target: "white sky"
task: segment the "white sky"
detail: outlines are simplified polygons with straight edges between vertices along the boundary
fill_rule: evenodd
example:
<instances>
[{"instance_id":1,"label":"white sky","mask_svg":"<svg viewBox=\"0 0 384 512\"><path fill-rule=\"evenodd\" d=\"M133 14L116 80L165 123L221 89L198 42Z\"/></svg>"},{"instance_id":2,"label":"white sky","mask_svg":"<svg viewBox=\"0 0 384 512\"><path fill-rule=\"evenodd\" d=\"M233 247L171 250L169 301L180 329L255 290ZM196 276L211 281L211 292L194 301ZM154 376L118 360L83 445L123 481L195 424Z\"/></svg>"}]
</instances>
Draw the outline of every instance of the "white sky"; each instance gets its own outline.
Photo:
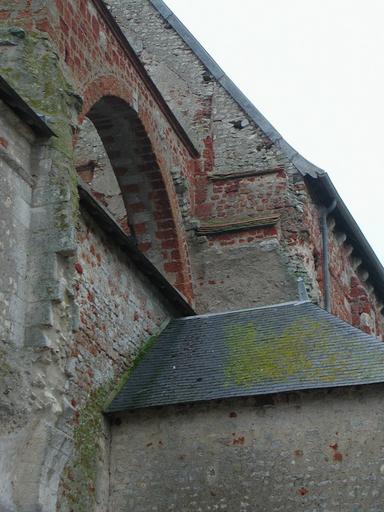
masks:
<instances>
[{"instance_id":1,"label":"white sky","mask_svg":"<svg viewBox=\"0 0 384 512\"><path fill-rule=\"evenodd\" d=\"M383 131L384 115L384 0L166 0L167 4L195 36L231 78L293 147L309 160L327 171L336 187L380 259L384 264L384 237L383 228L384 180Z\"/></svg>"}]
</instances>

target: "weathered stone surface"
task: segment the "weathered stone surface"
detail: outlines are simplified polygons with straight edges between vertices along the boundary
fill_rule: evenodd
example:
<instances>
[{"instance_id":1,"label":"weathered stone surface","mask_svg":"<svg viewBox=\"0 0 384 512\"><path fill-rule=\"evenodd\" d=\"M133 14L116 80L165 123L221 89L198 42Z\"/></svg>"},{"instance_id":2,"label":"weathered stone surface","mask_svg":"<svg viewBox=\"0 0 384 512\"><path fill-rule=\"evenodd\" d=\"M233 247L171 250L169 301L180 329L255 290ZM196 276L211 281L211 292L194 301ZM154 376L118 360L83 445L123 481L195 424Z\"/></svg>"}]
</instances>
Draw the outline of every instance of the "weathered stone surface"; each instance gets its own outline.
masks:
<instances>
[{"instance_id":1,"label":"weathered stone surface","mask_svg":"<svg viewBox=\"0 0 384 512\"><path fill-rule=\"evenodd\" d=\"M252 233L246 231L241 233L235 238L232 234L222 235L211 242L203 241L197 246L197 250L204 246L204 259L196 262L193 268L197 289L196 295L200 298L198 306L201 312L217 312L288 301L297 299L297 284L292 276L285 268L284 258L279 249L279 242L277 238L268 238L261 242L254 238ZM222 245L235 240L238 242L239 247ZM269 278L272 272L274 276L274 282L272 287ZM246 242L251 237L252 241ZM190 252L194 257L194 251Z\"/></svg>"},{"instance_id":2,"label":"weathered stone surface","mask_svg":"<svg viewBox=\"0 0 384 512\"><path fill-rule=\"evenodd\" d=\"M111 507L117 510L153 511L162 512L176 510L181 512L224 510L233 511L293 512L304 511L333 511L348 512L360 510L378 512L382 510L384 473L383 430L381 426L382 388L376 387L371 389L292 394L256 399L241 399L196 405L160 408L116 415L112 421L111 476Z\"/></svg>"},{"instance_id":3,"label":"weathered stone surface","mask_svg":"<svg viewBox=\"0 0 384 512\"><path fill-rule=\"evenodd\" d=\"M311 299L323 305L323 274L321 253L320 217L322 205L318 204L309 192L308 185L292 164L228 94L209 72L187 44L147 0L108 0L107 5L137 52L146 69L202 154L194 175L194 206L184 218L189 235L194 273L194 284L197 309L201 312L217 310L218 300L223 309L234 306L230 294L226 293L224 299L221 280L216 278L218 274L231 276L229 280L235 296L242 298L241 305L253 305L255 295L260 297L260 304L268 304L261 297L276 303L281 300L281 275L288 273L292 283L298 277L303 277ZM382 337L383 331L383 318L379 311L373 283L364 283L343 247L343 242L336 241L331 228L330 233L333 312L366 331ZM277 232L273 234L279 244L280 268L276 260L268 273L269 286L266 294L263 280L251 271L248 276L248 287L244 289L243 280L235 278L236 270L228 274L227 262L242 259L247 248L252 267L266 268L263 257L259 257L260 251L254 251L254 241L270 240L271 233L255 229L243 236L239 233L223 238L211 236L207 241L194 241L194 226L214 220L223 222L238 217L252 216L262 211L271 214L279 213L281 218ZM214 270L210 264L210 247L219 247L222 255L216 259ZM363 291L356 300L356 281ZM292 297L292 290L288 289L287 296Z\"/></svg>"},{"instance_id":4,"label":"weathered stone surface","mask_svg":"<svg viewBox=\"0 0 384 512\"><path fill-rule=\"evenodd\" d=\"M296 278L301 275L312 299L322 304L323 295L320 217L321 209L294 167L214 80L191 51L146 0L109 1L114 14L167 103L159 96L127 45L116 37L111 20L94 1L37 1L0 2L0 60L2 75L38 114L42 116L57 136L42 141L6 105L0 104L0 446L0 507L9 512L60 512L106 511L108 502L109 426L100 415L106 399L127 372L145 342L173 312L148 280L143 278L126 256L78 205L76 167L100 201L104 202L127 233L131 220L141 249L200 312L234 309L296 299ZM383 304L354 242L329 218L333 311L348 322L379 336L383 333ZM276 224L198 236L198 227L210 222L229 222L261 215L277 217ZM320 421L335 409L336 398L327 400L322 417L304 400L308 416ZM378 407L365 411L369 428L373 428L381 405L374 396L366 402ZM360 417L364 406L351 399L350 417ZM343 400L341 428L351 429ZM310 427L297 433L313 446ZM336 488L324 506L309 502L311 507L332 507ZM293 409L287 408L287 423L296 427ZM207 507L221 507L211 494ZM348 475L338 485L355 485ZM200 154L195 151L182 129L189 134ZM292 503L304 507L295 493ZM264 412L257 412L257 421L262 421ZM148 485L143 474L139 484Z\"/></svg>"},{"instance_id":5,"label":"weathered stone surface","mask_svg":"<svg viewBox=\"0 0 384 512\"><path fill-rule=\"evenodd\" d=\"M22 124L6 105L0 104L0 111L0 217L0 259L1 263L0 282L1 303L0 310L0 338L3 343L11 341L19 346L23 344L26 311L28 298L27 279L27 254L29 250L29 244L31 221L32 191L31 185L33 181L32 173L31 150L34 139L33 133Z\"/></svg>"}]
</instances>

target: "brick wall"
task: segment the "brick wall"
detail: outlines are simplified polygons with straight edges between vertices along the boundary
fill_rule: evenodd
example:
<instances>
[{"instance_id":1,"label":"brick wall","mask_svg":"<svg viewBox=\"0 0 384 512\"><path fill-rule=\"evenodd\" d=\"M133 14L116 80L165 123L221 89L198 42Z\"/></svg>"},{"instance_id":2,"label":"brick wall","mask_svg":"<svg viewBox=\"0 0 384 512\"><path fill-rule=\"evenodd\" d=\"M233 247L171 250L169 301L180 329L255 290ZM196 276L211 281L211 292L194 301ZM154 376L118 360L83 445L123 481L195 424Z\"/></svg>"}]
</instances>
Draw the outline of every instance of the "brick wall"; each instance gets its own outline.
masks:
<instances>
[{"instance_id":1,"label":"brick wall","mask_svg":"<svg viewBox=\"0 0 384 512\"><path fill-rule=\"evenodd\" d=\"M80 325L73 344L73 351L72 357L81 352L83 360L89 360L87 369L98 375L98 379L103 381L110 372L107 364L130 367L133 357L140 348L143 341L158 331L162 323L168 318L171 308L167 307L165 299L152 288L150 282L140 274L123 251L118 248L108 236L104 234L90 216L83 212L77 229L78 257L74 265L77 276L75 281L76 301L80 310ZM90 389L96 386L90 384Z\"/></svg>"},{"instance_id":2,"label":"brick wall","mask_svg":"<svg viewBox=\"0 0 384 512\"><path fill-rule=\"evenodd\" d=\"M331 309L334 314L366 332L382 338L384 333L383 301L375 292L374 284L369 279L369 274L364 268L364 262L355 253L353 244L331 213L328 219L330 265L331 297ZM319 288L317 299L322 304L323 276L323 260L320 225L321 207L315 204L308 194L307 196L305 208L310 236L309 240L312 251L312 262L309 258L309 263L314 262L314 268L311 264L311 273L317 281Z\"/></svg>"},{"instance_id":3,"label":"brick wall","mask_svg":"<svg viewBox=\"0 0 384 512\"><path fill-rule=\"evenodd\" d=\"M72 341L66 348L66 362L65 371L67 380L65 396L73 411L66 419L62 419L62 427L73 435L74 450L67 460L63 471L58 502L58 510L91 508L96 504L106 507L108 498L108 433L103 423L100 411L120 376L129 369L145 343L160 330L173 313L173 309L140 272L121 249L98 226L86 212L82 212L77 229L78 256L74 265L77 276L74 283L75 297L80 313L78 329Z\"/></svg>"}]
</instances>

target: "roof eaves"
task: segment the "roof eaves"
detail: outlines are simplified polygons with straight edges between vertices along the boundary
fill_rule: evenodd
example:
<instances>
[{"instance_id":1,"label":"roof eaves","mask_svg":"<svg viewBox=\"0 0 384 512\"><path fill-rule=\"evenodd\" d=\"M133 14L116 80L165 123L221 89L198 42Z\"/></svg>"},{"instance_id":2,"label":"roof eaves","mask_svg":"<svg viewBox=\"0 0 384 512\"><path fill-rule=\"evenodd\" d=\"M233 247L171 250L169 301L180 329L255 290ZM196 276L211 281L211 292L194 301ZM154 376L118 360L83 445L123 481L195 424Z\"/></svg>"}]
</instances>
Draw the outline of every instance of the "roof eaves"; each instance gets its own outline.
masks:
<instances>
[{"instance_id":1,"label":"roof eaves","mask_svg":"<svg viewBox=\"0 0 384 512\"><path fill-rule=\"evenodd\" d=\"M162 0L148 0L158 12L178 34L184 41L212 75L262 131L280 150L285 156L303 176L308 175L315 177L324 174L323 170L307 160L286 142L282 136L225 73L222 69L198 41Z\"/></svg>"},{"instance_id":2,"label":"roof eaves","mask_svg":"<svg viewBox=\"0 0 384 512\"><path fill-rule=\"evenodd\" d=\"M183 317L174 320L205 319L203 318L226 316L239 313L256 311L260 310L269 309L279 308L289 306L299 306L308 303L313 304L309 299L307 300L295 300L286 302L254 307L238 309L236 310L228 310L220 312L204 313L204 314L189 316L191 317Z\"/></svg>"}]
</instances>

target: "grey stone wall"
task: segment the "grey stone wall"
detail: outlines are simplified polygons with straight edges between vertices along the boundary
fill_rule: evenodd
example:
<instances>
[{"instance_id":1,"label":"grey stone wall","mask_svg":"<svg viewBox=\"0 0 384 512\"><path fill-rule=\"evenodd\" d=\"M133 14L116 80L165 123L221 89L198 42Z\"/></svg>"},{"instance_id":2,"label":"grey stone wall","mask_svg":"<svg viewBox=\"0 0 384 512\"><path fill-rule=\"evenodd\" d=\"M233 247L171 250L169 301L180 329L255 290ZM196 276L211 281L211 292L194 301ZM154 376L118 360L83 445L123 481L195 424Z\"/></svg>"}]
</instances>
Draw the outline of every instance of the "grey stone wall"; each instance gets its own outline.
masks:
<instances>
[{"instance_id":1,"label":"grey stone wall","mask_svg":"<svg viewBox=\"0 0 384 512\"><path fill-rule=\"evenodd\" d=\"M29 128L5 105L1 103L0 146L1 186L0 190L1 246L0 254L1 264L0 278L1 282L0 355L0 510L11 511L49 510L54 498L50 492L58 486L58 476L65 462L69 437L56 424L57 417L67 412L65 397L59 394L64 390L64 373L61 366L60 347L75 316L66 288L70 286L66 279L65 260L76 249L68 225L68 189L60 188L57 180L57 167L53 167L46 141L37 139Z\"/></svg>"},{"instance_id":2,"label":"grey stone wall","mask_svg":"<svg viewBox=\"0 0 384 512\"><path fill-rule=\"evenodd\" d=\"M198 240L192 247L191 252L194 272L196 285L197 305L198 312L219 312L269 304L274 304L291 300L296 300L298 296L297 284L287 268L288 261L282 253L278 236L274 236L267 239L245 243L243 247L237 245L223 246L219 243L209 243L207 239ZM245 241L250 233L243 233L236 239ZM205 257L200 258L202 249Z\"/></svg>"},{"instance_id":3,"label":"grey stone wall","mask_svg":"<svg viewBox=\"0 0 384 512\"><path fill-rule=\"evenodd\" d=\"M111 459L110 510L145 512L202 512L226 510L232 512L321 512L382 512L384 496L384 432L382 427L383 387L365 387L359 390L351 389L290 394L256 399L243 399L138 411L117 415L113 418Z\"/></svg>"},{"instance_id":4,"label":"grey stone wall","mask_svg":"<svg viewBox=\"0 0 384 512\"><path fill-rule=\"evenodd\" d=\"M29 245L29 232L31 221L32 187L33 182L31 156L34 139L33 133L21 123L5 104L0 101L0 259L1 263L0 280L0 338L2 342L12 342L19 346L23 344L24 340L25 319L27 308L27 256Z\"/></svg>"},{"instance_id":5,"label":"grey stone wall","mask_svg":"<svg viewBox=\"0 0 384 512\"><path fill-rule=\"evenodd\" d=\"M249 122L242 110L214 79L186 44L158 13L147 0L108 0L111 11L167 102L199 149L203 153L207 136L213 138L213 148L216 158L212 171L216 173L239 172L268 169L279 166L285 160L272 145L265 147L265 137L257 126Z\"/></svg>"}]
</instances>

